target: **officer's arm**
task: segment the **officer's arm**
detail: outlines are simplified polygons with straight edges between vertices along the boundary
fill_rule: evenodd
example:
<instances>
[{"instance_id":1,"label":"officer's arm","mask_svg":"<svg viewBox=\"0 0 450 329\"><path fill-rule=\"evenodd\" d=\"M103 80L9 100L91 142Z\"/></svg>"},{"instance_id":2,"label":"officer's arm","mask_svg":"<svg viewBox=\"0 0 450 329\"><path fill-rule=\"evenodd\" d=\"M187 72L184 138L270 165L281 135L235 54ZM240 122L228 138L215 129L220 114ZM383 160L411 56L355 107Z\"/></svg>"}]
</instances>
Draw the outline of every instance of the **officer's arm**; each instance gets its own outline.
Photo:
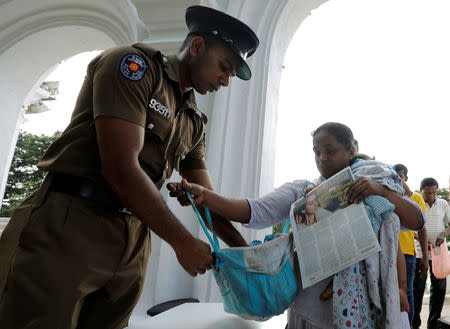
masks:
<instances>
[{"instance_id":1,"label":"officer's arm","mask_svg":"<svg viewBox=\"0 0 450 329\"><path fill-rule=\"evenodd\" d=\"M141 168L138 160L138 156L143 146L144 138L144 128L129 121L107 116L99 116L95 121L98 144L102 167L102 174L124 206L160 237L169 243L175 251L180 263L190 275L201 273L212 266L213 260L208 245L200 240L193 237L176 218L170 211L158 190L152 181Z\"/></svg>"},{"instance_id":2,"label":"officer's arm","mask_svg":"<svg viewBox=\"0 0 450 329\"><path fill-rule=\"evenodd\" d=\"M227 245L231 247L241 246L245 246L248 244L237 229L233 226L231 222L222 217L215 213L211 212L214 229L220 239L224 241ZM186 179L189 182L195 183L201 185L207 189L212 190L212 186L207 169L196 169L194 170L182 170L181 173L182 177ZM203 209L199 209L202 213L203 218L204 216Z\"/></svg>"}]
</instances>

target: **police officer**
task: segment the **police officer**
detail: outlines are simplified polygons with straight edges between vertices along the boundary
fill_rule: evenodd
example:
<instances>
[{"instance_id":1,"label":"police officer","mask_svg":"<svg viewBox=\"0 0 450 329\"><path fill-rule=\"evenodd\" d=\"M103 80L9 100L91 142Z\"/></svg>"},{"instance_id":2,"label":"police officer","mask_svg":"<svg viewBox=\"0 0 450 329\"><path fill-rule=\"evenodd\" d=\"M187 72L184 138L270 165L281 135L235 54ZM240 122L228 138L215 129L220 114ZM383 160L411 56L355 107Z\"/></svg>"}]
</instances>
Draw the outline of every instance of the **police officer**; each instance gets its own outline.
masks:
<instances>
[{"instance_id":1,"label":"police officer","mask_svg":"<svg viewBox=\"0 0 450 329\"><path fill-rule=\"evenodd\" d=\"M48 172L42 186L16 209L0 240L0 327L9 329L38 328L124 328L142 289L150 247L149 228L171 245L182 267L192 276L210 269L213 261L209 245L191 235L169 210L158 190L175 168L189 181L211 188L205 161L205 144L204 129L206 118L196 105L194 90L202 94L216 91L223 86L228 86L230 77L235 76L245 80L251 79L251 72L245 61L257 48L259 40L248 26L228 15L203 6L192 6L186 10L186 21L189 32L177 56L166 56L144 44L116 47L103 52L90 63L69 125L60 138L47 150L37 167ZM230 246L245 245L245 241L228 221L215 215L214 225L222 239Z\"/></svg>"}]
</instances>

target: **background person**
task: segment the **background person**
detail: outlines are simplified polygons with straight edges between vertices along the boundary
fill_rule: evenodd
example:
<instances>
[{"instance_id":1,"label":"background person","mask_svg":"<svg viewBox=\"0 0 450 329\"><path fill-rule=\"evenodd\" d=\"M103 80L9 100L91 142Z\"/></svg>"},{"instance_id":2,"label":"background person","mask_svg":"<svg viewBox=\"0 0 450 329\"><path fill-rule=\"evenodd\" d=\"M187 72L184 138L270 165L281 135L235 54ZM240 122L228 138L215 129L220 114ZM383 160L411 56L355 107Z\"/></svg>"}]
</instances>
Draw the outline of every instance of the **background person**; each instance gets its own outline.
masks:
<instances>
[{"instance_id":1,"label":"background person","mask_svg":"<svg viewBox=\"0 0 450 329\"><path fill-rule=\"evenodd\" d=\"M409 324L411 327L414 316L414 281L416 270L416 256L414 238L415 231L409 231L401 230L399 234L399 243L405 258L406 266L407 288L407 296L409 304L409 310L408 314ZM397 164L393 166L402 180L406 195L410 197L420 206L426 214L426 209L425 202L421 194L416 192L411 192L407 184L408 176L408 170L406 166L402 164ZM426 229L424 228L417 232L419 242L422 256L419 266L418 275L421 277L425 277L428 269L428 253L426 252L428 248L428 243Z\"/></svg>"},{"instance_id":2,"label":"background person","mask_svg":"<svg viewBox=\"0 0 450 329\"><path fill-rule=\"evenodd\" d=\"M420 190L426 205L427 212L426 216L427 218L425 226L429 244L436 246L446 242L446 237L450 235L450 229L446 230L444 224L449 223L450 215L450 208L447 201L437 197L438 183L434 178L429 177L422 180L420 186ZM430 291L430 295L429 314L427 322L427 329L437 329L437 322L440 317L445 299L446 287L446 279L437 279L431 271L432 266L431 255L428 247L427 251L431 284ZM427 277L427 272L418 272L422 269L420 265L424 256L422 249L416 240L415 247L417 256L416 263L416 273L414 281L414 297L415 311L412 327L418 329L421 324L421 320L420 315Z\"/></svg>"},{"instance_id":3,"label":"background person","mask_svg":"<svg viewBox=\"0 0 450 329\"><path fill-rule=\"evenodd\" d=\"M184 190L189 190L196 205L206 207L231 220L243 223L246 227L260 229L270 227L285 220L289 215L291 204L303 197L302 192L307 180L298 180L284 184L272 192L257 199L235 199L227 198L198 185L184 180L180 183L169 183L168 188L171 196L176 197L182 205L189 205ZM355 296L355 291L348 291L339 295L337 304L351 311L338 313L336 318L333 322L333 299L330 293L330 283L333 284L333 275L305 289L300 288L299 294L289 308L288 317L288 329L330 329L336 327L371 327L376 316L375 307L361 307L356 313L352 308L353 298L347 298L347 293ZM352 169L363 167L364 161L354 160L355 151L353 143L353 134L347 126L339 123L329 122L317 128L313 134L313 147L317 167L321 175L312 185L317 185L350 165ZM382 195L395 205L395 210L404 225L412 229L420 229L423 225L423 215L418 207L398 193L397 190L403 190L399 178L394 190L370 178L360 176L350 187L346 197L351 202L358 203L370 195ZM386 306L380 313L398 309L398 316L400 312L400 305L398 299L397 274L389 279L396 284L390 284L388 290L389 294L397 298L395 303ZM348 282L366 282L367 272L360 267L361 271L353 272L348 278ZM393 256L389 261L396 262L397 256L397 246L389 239L383 239L385 243L384 248L388 249ZM398 220L388 222L380 232L388 231L398 225ZM382 178L392 173L398 178L397 174L392 170L383 170ZM298 266L295 266L298 282L301 282ZM361 290L357 295L368 299L367 289L363 297ZM399 322L392 324L394 329L398 329ZM373 168L376 163L372 161L369 167ZM389 175L387 182L394 182ZM369 305L363 301L358 305ZM373 268L372 271L381 270Z\"/></svg>"},{"instance_id":4,"label":"background person","mask_svg":"<svg viewBox=\"0 0 450 329\"><path fill-rule=\"evenodd\" d=\"M210 189L211 185L206 166L204 128L207 117L197 109L194 90L201 94L217 91L220 87L229 85L229 79L235 75L244 80L250 79L251 73L245 59L253 54L259 42L253 31L237 19L207 7L194 6L187 9L185 17L189 32L177 56L167 57L145 44L116 47L105 51L91 61L68 127L46 152L37 167L48 172L41 187L16 209L0 240L0 327L6 329L43 328L77 329L96 328L114 329L125 327L141 292L150 250L150 229L171 245L181 265L192 277L213 267L213 258L208 244L192 236L169 210L159 191L165 180L175 168L187 179ZM214 220L219 236L230 246L246 245L245 241L229 222L215 216Z\"/></svg>"}]
</instances>

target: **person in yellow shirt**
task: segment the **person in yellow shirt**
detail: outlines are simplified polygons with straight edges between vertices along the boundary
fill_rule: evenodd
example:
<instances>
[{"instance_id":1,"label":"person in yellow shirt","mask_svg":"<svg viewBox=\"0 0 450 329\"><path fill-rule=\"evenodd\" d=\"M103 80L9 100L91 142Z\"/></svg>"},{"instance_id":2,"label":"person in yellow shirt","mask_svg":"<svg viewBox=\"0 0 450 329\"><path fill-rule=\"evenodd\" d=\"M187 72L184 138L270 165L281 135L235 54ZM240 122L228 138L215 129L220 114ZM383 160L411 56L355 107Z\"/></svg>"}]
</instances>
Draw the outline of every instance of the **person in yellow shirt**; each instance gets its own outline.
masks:
<instances>
[{"instance_id":1,"label":"person in yellow shirt","mask_svg":"<svg viewBox=\"0 0 450 329\"><path fill-rule=\"evenodd\" d=\"M401 230L399 234L399 243L405 257L407 274L407 295L410 308L408 315L410 326L414 317L414 295L413 286L416 270L416 258L414 238L415 240L414 231L405 231ZM411 192L407 184L408 176L407 177L408 170L406 166L402 164L396 164L394 167L397 173L403 181L403 186L405 190L405 194L410 197L426 212L425 202L421 194L417 192ZM427 238L426 229L424 228L418 232L417 235L423 255L425 255L421 260L417 273L422 276L426 275L428 270Z\"/></svg>"}]
</instances>

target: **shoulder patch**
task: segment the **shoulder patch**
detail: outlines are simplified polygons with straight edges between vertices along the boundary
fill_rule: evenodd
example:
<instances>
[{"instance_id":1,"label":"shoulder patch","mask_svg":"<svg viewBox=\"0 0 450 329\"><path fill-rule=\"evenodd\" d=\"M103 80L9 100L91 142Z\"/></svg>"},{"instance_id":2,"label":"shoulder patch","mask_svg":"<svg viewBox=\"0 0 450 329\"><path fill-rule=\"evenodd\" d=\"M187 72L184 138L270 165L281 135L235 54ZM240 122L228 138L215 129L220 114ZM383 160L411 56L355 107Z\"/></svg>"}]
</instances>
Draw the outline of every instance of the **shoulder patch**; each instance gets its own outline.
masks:
<instances>
[{"instance_id":1,"label":"shoulder patch","mask_svg":"<svg viewBox=\"0 0 450 329\"><path fill-rule=\"evenodd\" d=\"M121 74L125 77L130 80L137 81L141 80L145 73L147 66L143 58L136 54L131 53L126 55L122 58L120 63L120 67L119 67Z\"/></svg>"}]
</instances>

